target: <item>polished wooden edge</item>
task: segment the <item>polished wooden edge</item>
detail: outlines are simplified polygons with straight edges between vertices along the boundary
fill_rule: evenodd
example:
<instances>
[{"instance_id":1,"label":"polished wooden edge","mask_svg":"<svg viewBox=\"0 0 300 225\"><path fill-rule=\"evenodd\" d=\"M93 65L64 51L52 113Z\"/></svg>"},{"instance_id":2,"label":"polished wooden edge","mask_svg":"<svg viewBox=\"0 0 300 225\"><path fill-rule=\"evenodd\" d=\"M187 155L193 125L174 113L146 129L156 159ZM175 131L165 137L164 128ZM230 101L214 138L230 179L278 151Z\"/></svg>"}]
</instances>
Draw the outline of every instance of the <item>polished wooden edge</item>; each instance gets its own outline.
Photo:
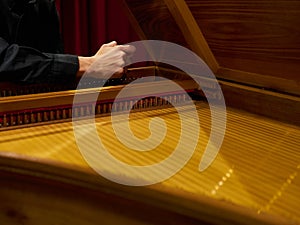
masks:
<instances>
[{"instance_id":1,"label":"polished wooden edge","mask_svg":"<svg viewBox=\"0 0 300 225\"><path fill-rule=\"evenodd\" d=\"M300 83L299 83L295 81L282 78L259 74L251 73L249 72L236 70L222 67L220 67L216 74L218 78L237 83L242 83L246 85L250 85L270 90L272 90L275 92L280 92L292 95L296 95L300 96Z\"/></svg>"},{"instance_id":2,"label":"polished wooden edge","mask_svg":"<svg viewBox=\"0 0 300 225\"><path fill-rule=\"evenodd\" d=\"M267 117L271 119L278 120L285 123L289 123L293 125L300 126L300 97L290 95L276 92L259 88L242 85L224 81L219 81L220 85L222 89L226 104L226 106L240 109L248 112L253 113Z\"/></svg>"},{"instance_id":3,"label":"polished wooden edge","mask_svg":"<svg viewBox=\"0 0 300 225\"><path fill-rule=\"evenodd\" d=\"M184 0L164 0L164 1L168 8L170 12L179 26L190 48L204 60L213 72L218 71L219 67L218 63L209 47L207 42L203 34L191 12L187 4Z\"/></svg>"},{"instance_id":4,"label":"polished wooden edge","mask_svg":"<svg viewBox=\"0 0 300 225\"><path fill-rule=\"evenodd\" d=\"M164 186L163 183L145 187L133 187L116 184L105 179L87 167L76 166L54 161L24 156L13 153L8 153L0 152L0 179L4 179L9 176L10 180L14 179L14 175L26 176L26 181L31 182L32 179L40 178L38 179L50 182L54 185L62 184L76 188L80 188L92 193L108 193L125 199L132 200L163 210L172 212L210 224L264 224L268 225L296 224L281 217L264 213L257 213L255 210L235 205L225 200L215 199L205 196L186 192L179 189Z\"/></svg>"},{"instance_id":5,"label":"polished wooden edge","mask_svg":"<svg viewBox=\"0 0 300 225\"><path fill-rule=\"evenodd\" d=\"M113 100L124 86L123 83L122 85L110 86L98 88L89 88L46 93L32 94L6 97L0 98L0 113L28 109L57 106L62 105L68 105L73 104L74 95L78 95L77 103L89 103L90 99L94 99L94 96L98 96L96 100L103 101ZM130 90L124 97L128 98L135 97L141 98L140 93L143 93L143 90L151 89L154 93L163 95L175 91L173 87L166 81L161 80L157 81L155 79L157 68L156 66L148 66L150 67L132 68L128 69L126 77L131 78L140 79L140 83L130 84L132 85ZM196 84L182 76L177 76L176 82L185 90L197 89L198 87ZM152 81L148 79L145 83L142 79L149 76L153 77ZM129 81L133 81L130 78Z\"/></svg>"},{"instance_id":6,"label":"polished wooden edge","mask_svg":"<svg viewBox=\"0 0 300 225\"><path fill-rule=\"evenodd\" d=\"M59 108L61 106L69 106L73 104L75 106L82 104L92 104L92 100L96 98L99 102L104 101L106 102L113 101L117 95L122 89L124 85L109 87L86 89L75 91L71 91L48 93L36 95L20 96L13 96L6 99L0 99L0 113L8 112L12 112L20 110L29 110L41 108L55 107ZM143 96L141 94L145 89L149 89L153 90L152 94L158 96L162 96L174 93L178 95L178 90L173 86L169 83L165 81L154 81L152 82L132 84L131 89L122 96L125 100L130 99L142 98L147 97L147 95ZM184 90L189 90L198 89L198 86L194 82L186 80L188 81L177 81L178 84L183 87ZM76 104L73 102L75 94L77 95ZM183 91L182 93L187 93ZM155 89L152 88L155 86Z\"/></svg>"}]
</instances>

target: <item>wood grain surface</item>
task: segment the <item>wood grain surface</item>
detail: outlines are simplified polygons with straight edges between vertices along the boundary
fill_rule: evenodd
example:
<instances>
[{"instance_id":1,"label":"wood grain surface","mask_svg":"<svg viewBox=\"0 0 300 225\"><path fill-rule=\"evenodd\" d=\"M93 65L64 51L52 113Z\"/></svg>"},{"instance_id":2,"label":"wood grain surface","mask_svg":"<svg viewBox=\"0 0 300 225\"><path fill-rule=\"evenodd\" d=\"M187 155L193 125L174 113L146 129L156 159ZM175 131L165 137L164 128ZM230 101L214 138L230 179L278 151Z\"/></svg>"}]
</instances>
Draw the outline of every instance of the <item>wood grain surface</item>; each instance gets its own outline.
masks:
<instances>
[{"instance_id":1,"label":"wood grain surface","mask_svg":"<svg viewBox=\"0 0 300 225\"><path fill-rule=\"evenodd\" d=\"M248 1L239 0L235 1L220 0L214 1L207 1L187 0L186 2L194 16L220 66L226 68L259 74L271 76L275 78L283 78L288 80L292 80L299 85L300 59L300 2L291 0L285 1L278 0L276 1L270 0ZM243 77L237 78L237 81L243 82Z\"/></svg>"}]
</instances>

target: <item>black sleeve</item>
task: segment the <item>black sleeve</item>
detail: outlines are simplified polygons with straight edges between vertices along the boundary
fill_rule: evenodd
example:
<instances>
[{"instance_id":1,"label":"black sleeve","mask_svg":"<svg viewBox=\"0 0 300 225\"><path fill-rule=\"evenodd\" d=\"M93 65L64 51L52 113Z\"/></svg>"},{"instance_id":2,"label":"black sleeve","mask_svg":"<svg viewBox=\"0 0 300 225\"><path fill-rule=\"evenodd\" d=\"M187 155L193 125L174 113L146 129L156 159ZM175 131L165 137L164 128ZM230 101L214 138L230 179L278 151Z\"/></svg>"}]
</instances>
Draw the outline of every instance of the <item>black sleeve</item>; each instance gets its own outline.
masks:
<instances>
[{"instance_id":1,"label":"black sleeve","mask_svg":"<svg viewBox=\"0 0 300 225\"><path fill-rule=\"evenodd\" d=\"M65 54L58 54L42 53L35 49L29 47L25 47L14 44L8 44L4 39L0 37L0 81L20 82L33 83L55 82L59 83L74 80L79 67L78 56L71 55Z\"/></svg>"}]
</instances>

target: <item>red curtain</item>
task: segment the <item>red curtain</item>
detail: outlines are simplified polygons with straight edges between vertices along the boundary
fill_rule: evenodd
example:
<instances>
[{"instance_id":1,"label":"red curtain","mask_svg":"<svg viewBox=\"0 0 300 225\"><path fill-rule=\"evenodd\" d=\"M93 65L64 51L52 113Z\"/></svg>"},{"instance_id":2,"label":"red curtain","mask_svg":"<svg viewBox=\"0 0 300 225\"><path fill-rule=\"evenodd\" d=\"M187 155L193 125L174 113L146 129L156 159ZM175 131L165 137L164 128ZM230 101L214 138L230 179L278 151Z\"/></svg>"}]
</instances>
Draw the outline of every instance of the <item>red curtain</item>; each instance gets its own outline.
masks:
<instances>
[{"instance_id":1,"label":"red curtain","mask_svg":"<svg viewBox=\"0 0 300 225\"><path fill-rule=\"evenodd\" d=\"M60 17L61 23L61 30L64 41L65 52L67 53L81 55L83 56L92 55L97 51L102 44L114 40L121 44L123 44L138 40L137 36L122 8L122 5L119 0L55 0Z\"/></svg>"}]
</instances>

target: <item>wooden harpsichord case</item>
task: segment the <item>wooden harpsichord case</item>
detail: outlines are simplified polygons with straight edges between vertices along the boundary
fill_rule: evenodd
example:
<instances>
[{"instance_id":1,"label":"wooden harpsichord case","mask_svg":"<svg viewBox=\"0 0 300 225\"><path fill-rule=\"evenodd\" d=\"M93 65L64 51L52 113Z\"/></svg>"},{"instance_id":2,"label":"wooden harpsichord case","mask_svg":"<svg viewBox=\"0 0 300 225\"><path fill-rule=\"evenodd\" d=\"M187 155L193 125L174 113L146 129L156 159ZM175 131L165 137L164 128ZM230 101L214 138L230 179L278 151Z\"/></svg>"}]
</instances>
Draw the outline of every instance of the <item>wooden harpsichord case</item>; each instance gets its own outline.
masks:
<instances>
[{"instance_id":1,"label":"wooden harpsichord case","mask_svg":"<svg viewBox=\"0 0 300 225\"><path fill-rule=\"evenodd\" d=\"M129 66L124 75L114 86L107 85L103 88L86 87L77 91L71 90L21 95L6 97L13 91L5 90L0 100L0 223L6 224L134 224L300 224L300 66L300 1L286 0L234 0L119 0L141 40L154 40L175 43L196 53L206 64L215 76L222 90L226 105L226 123L223 142L214 161L203 171L199 170L199 164L209 143L214 146L215 142L209 139L213 131L212 112L206 98L213 97L214 93L205 92L181 70L170 65L158 62L142 67ZM186 121L195 122L193 117L189 117L191 109L186 103L187 93L191 96L200 121L198 138L194 152L184 166L170 177L150 185L136 186L120 184L97 174L85 160L74 133L72 118L82 117L90 123L90 115L96 114L93 124L108 152L120 161L133 167L154 165L171 156L181 137L181 123L178 111L185 112ZM113 122L129 133L122 112L128 112L130 128L137 138L146 139L151 136L150 119L158 117L164 120L167 130L161 144L148 151L134 151L120 141L114 133ZM100 154L95 153L92 158L99 159L98 166L115 178L126 178L130 181L148 181L165 172L166 167L155 173L141 176L138 169L128 174L114 164L106 168ZM176 81L185 91L179 92L163 81L158 83L156 79L134 84L130 92L113 105L114 97L130 82L145 76L160 76ZM90 148L100 143L93 139L89 130L82 126L80 143ZM191 133L183 143L183 150L189 153L189 143L195 141ZM134 95L151 89L156 91L155 96ZM200 79L202 86L210 86L211 79ZM94 103L88 100L96 93L100 94ZM180 111L172 107L173 103L179 104ZM75 105L73 101L75 95L79 97ZM112 122L111 112L117 112Z\"/></svg>"}]
</instances>

